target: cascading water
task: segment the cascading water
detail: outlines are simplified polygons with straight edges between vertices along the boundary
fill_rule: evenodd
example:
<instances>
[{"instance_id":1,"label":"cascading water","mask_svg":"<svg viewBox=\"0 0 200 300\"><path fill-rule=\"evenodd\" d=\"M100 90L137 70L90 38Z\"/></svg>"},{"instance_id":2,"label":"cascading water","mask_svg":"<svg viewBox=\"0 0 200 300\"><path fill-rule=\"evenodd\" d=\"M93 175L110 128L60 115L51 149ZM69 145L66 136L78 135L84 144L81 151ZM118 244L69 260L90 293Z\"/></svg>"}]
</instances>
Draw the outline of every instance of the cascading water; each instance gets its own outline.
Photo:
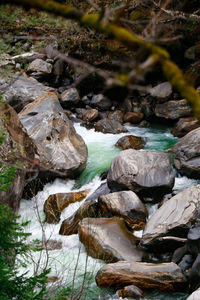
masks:
<instances>
[{"instance_id":1,"label":"cascading water","mask_svg":"<svg viewBox=\"0 0 200 300\"><path fill-rule=\"evenodd\" d=\"M79 241L78 235L62 236L58 234L62 221L73 214L79 207L82 203L78 202L70 205L62 212L60 224L52 225L43 222L45 218L43 207L45 201L50 194L90 189L89 197L99 186L102 182L99 176L102 172L108 170L112 159L118 154L119 150L114 146L118 139L124 135L131 134L142 137L146 140L145 149L160 151L164 151L176 143L177 139L171 135L170 129L162 128L140 128L131 126L127 127L130 132L116 135L96 132L92 129L88 130L77 123L75 126L76 131L81 135L87 144L89 153L87 167L77 180L63 180L57 179L52 183L47 184L42 191L29 201L22 199L19 213L22 221L31 220L26 231L31 233L30 240L48 241L52 240L60 245L62 244L61 249L58 249L39 252L32 252L30 256L30 265L29 272L32 273L38 269L40 271L46 266L51 269L50 277L57 277L57 282L49 284L49 288L52 292L61 287L65 287L65 293L69 295L74 294L81 290L83 283L85 287L83 294L83 299L117 299L116 296L109 296L109 291L100 290L96 285L95 280L95 276L97 272L104 263L103 261L87 257L85 250ZM158 292L153 292L144 299L152 299L157 300L166 299L177 299L181 300L186 299L186 295L178 293L169 296ZM177 177L175 183L175 189L180 189L197 184L197 180L192 180L185 177ZM157 206L151 206L150 213L154 212ZM141 235L140 231L137 235Z\"/></svg>"}]
</instances>

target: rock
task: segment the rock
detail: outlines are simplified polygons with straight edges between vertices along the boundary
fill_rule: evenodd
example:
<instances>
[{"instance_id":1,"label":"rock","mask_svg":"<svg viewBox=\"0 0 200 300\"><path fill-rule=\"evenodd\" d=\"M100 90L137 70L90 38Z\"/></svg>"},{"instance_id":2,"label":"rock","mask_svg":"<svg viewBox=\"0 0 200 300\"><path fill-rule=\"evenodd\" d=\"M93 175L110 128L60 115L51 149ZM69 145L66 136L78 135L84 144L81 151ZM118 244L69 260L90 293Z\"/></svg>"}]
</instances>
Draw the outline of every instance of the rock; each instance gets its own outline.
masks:
<instances>
[{"instance_id":1,"label":"rock","mask_svg":"<svg viewBox=\"0 0 200 300\"><path fill-rule=\"evenodd\" d=\"M43 74L50 74L52 71L52 65L43 60L38 58L39 59L36 59L30 63L27 71L30 72L41 72Z\"/></svg>"},{"instance_id":2,"label":"rock","mask_svg":"<svg viewBox=\"0 0 200 300\"><path fill-rule=\"evenodd\" d=\"M40 83L35 79L30 77L30 78L22 76L21 76L16 80L9 86L9 85L2 89L0 90L5 92L3 96L4 101L13 106L16 111L18 112L25 106L29 103L43 96L48 92L53 91L54 89L47 87Z\"/></svg>"},{"instance_id":3,"label":"rock","mask_svg":"<svg viewBox=\"0 0 200 300\"><path fill-rule=\"evenodd\" d=\"M109 112L107 116L108 118L108 119L117 121L122 124L123 123L123 119L124 113L120 110L116 110L113 112Z\"/></svg>"},{"instance_id":4,"label":"rock","mask_svg":"<svg viewBox=\"0 0 200 300\"><path fill-rule=\"evenodd\" d=\"M95 126L95 131L99 131L105 133L109 133L116 134L121 133L129 131L117 121L113 120L110 120L106 118L105 118L98 121Z\"/></svg>"},{"instance_id":5,"label":"rock","mask_svg":"<svg viewBox=\"0 0 200 300\"><path fill-rule=\"evenodd\" d=\"M114 262L123 260L134 261L141 261L143 252L136 248L136 239L127 229L124 222L120 219L116 217L111 218L100 218L96 219L90 218L83 219L79 225L79 239L84 245L87 251L88 255L92 256L92 257L105 260L107 262Z\"/></svg>"},{"instance_id":6,"label":"rock","mask_svg":"<svg viewBox=\"0 0 200 300\"><path fill-rule=\"evenodd\" d=\"M49 196L44 205L44 210L46 217L46 222L49 223L57 223L60 221L60 217L61 213L69 204L82 201L87 195L89 191L90 190L85 190L85 191L66 193L60 193L52 195Z\"/></svg>"},{"instance_id":7,"label":"rock","mask_svg":"<svg viewBox=\"0 0 200 300\"><path fill-rule=\"evenodd\" d=\"M181 261L178 265L181 269L183 272L191 268L192 265L194 260L193 256L190 254L186 254L188 255L184 255Z\"/></svg>"},{"instance_id":8,"label":"rock","mask_svg":"<svg viewBox=\"0 0 200 300\"><path fill-rule=\"evenodd\" d=\"M144 117L144 114L143 113L135 112L127 112L126 114L125 112L124 118L124 122L129 122L133 124L136 124L141 122Z\"/></svg>"},{"instance_id":9,"label":"rock","mask_svg":"<svg viewBox=\"0 0 200 300\"><path fill-rule=\"evenodd\" d=\"M200 185L196 185L188 188L180 192L169 200L164 203L152 216L147 223L141 241L141 245L153 250L163 249L166 251L171 251L176 248L181 244L173 239L164 239L168 236L173 236L182 238L186 238L191 225L195 223L199 215L200 204L199 200L200 194Z\"/></svg>"},{"instance_id":10,"label":"rock","mask_svg":"<svg viewBox=\"0 0 200 300\"><path fill-rule=\"evenodd\" d=\"M160 199L163 195L168 193L171 191L174 184L175 175L172 169L169 155L165 153L154 152L150 151L140 151L129 149L120 152L118 156L115 157L111 164L111 166L107 177L108 185L111 190L119 190L128 189L140 194L142 197L147 195L152 197L156 199Z\"/></svg>"},{"instance_id":11,"label":"rock","mask_svg":"<svg viewBox=\"0 0 200 300\"><path fill-rule=\"evenodd\" d=\"M174 164L177 170L182 174L191 177L196 178L200 178L200 128L198 128L193 130L183 137L170 149L175 155L174 160Z\"/></svg>"},{"instance_id":12,"label":"rock","mask_svg":"<svg viewBox=\"0 0 200 300\"><path fill-rule=\"evenodd\" d=\"M178 119L182 117L186 117L191 115L191 108L187 101L188 100L182 99L184 100L172 100L167 102L163 104L156 104L155 109L155 115L160 118L175 120Z\"/></svg>"},{"instance_id":13,"label":"rock","mask_svg":"<svg viewBox=\"0 0 200 300\"><path fill-rule=\"evenodd\" d=\"M186 300L199 300L200 298L200 288L199 288L193 292Z\"/></svg>"},{"instance_id":14,"label":"rock","mask_svg":"<svg viewBox=\"0 0 200 300\"><path fill-rule=\"evenodd\" d=\"M128 285L134 285L140 288L145 289L155 289L163 291L177 291L178 288L186 285L186 279L182 273L180 268L175 264L171 262L171 263L154 264L150 263L120 261L120 262L105 265L99 270L96 276L96 281L98 286L102 288L112 288L117 289L122 288Z\"/></svg>"},{"instance_id":15,"label":"rock","mask_svg":"<svg viewBox=\"0 0 200 300\"><path fill-rule=\"evenodd\" d=\"M80 100L80 97L77 89L75 88L71 88L69 89L68 89L61 94L60 101L61 105L65 108L70 108L72 106L76 106Z\"/></svg>"},{"instance_id":16,"label":"rock","mask_svg":"<svg viewBox=\"0 0 200 300\"><path fill-rule=\"evenodd\" d=\"M99 197L98 201L102 211L110 215L111 216L117 216L123 218L125 222L132 230L138 230L145 227L144 226L146 221L146 211L145 207L141 201L135 193L131 191L121 191L123 192L119 192L111 193L107 195L103 195Z\"/></svg>"},{"instance_id":17,"label":"rock","mask_svg":"<svg viewBox=\"0 0 200 300\"><path fill-rule=\"evenodd\" d=\"M84 218L90 218L95 217L93 218L101 217L103 216L102 212L99 206L99 204L97 200L99 196L110 193L110 190L107 185L107 183L104 183L100 185L100 186L93 194L88 197L86 201L85 201L73 215L63 221L60 230L59 234L64 235L69 235L73 234L78 233L78 225L80 221Z\"/></svg>"},{"instance_id":18,"label":"rock","mask_svg":"<svg viewBox=\"0 0 200 300\"><path fill-rule=\"evenodd\" d=\"M23 64L24 65L30 63L35 60L39 58L41 59L45 59L45 54L34 52L25 52L27 53L20 54L12 57L12 61L13 60L17 63Z\"/></svg>"},{"instance_id":19,"label":"rock","mask_svg":"<svg viewBox=\"0 0 200 300\"><path fill-rule=\"evenodd\" d=\"M196 289L200 287L200 253L199 253L196 258L192 266L190 274L190 286L192 290Z\"/></svg>"},{"instance_id":20,"label":"rock","mask_svg":"<svg viewBox=\"0 0 200 300\"><path fill-rule=\"evenodd\" d=\"M102 94L98 94L93 96L91 101L90 104L102 110L107 110L112 106L112 102L106 97Z\"/></svg>"},{"instance_id":21,"label":"rock","mask_svg":"<svg viewBox=\"0 0 200 300\"><path fill-rule=\"evenodd\" d=\"M126 298L140 299L143 298L144 295L142 290L137 287L138 286L132 285L130 285L123 288L123 289L118 292L119 297Z\"/></svg>"},{"instance_id":22,"label":"rock","mask_svg":"<svg viewBox=\"0 0 200 300\"><path fill-rule=\"evenodd\" d=\"M143 138L131 135L129 135L120 138L115 145L117 147L123 150L130 149L134 149L138 150L143 148L145 143Z\"/></svg>"},{"instance_id":23,"label":"rock","mask_svg":"<svg viewBox=\"0 0 200 300\"><path fill-rule=\"evenodd\" d=\"M200 253L200 225L199 225L195 227L190 229L187 236L187 248L190 253L195 257L196 256Z\"/></svg>"},{"instance_id":24,"label":"rock","mask_svg":"<svg viewBox=\"0 0 200 300\"><path fill-rule=\"evenodd\" d=\"M31 170L35 155L36 150L31 140L28 136L21 123L20 122L17 114L12 107L0 100L0 166L0 173L5 172L6 168L15 168L15 174L14 171L10 171L10 175L13 174L12 184L5 189L5 185L1 185L0 198L0 204L7 204L16 212L17 212L22 195L24 187L25 178L26 170ZM5 184L8 182L5 180ZM6 190L4 191L2 189Z\"/></svg>"},{"instance_id":25,"label":"rock","mask_svg":"<svg viewBox=\"0 0 200 300\"><path fill-rule=\"evenodd\" d=\"M200 127L199 121L194 117L189 117L187 118L183 118L179 119L179 120L175 126L172 130L171 132L174 136L181 137L182 137L191 131L199 127Z\"/></svg>"},{"instance_id":26,"label":"rock","mask_svg":"<svg viewBox=\"0 0 200 300\"><path fill-rule=\"evenodd\" d=\"M178 248L174 251L171 261L177 264L179 262L180 262L183 257L187 252L187 246L185 245L183 246Z\"/></svg>"},{"instance_id":27,"label":"rock","mask_svg":"<svg viewBox=\"0 0 200 300\"><path fill-rule=\"evenodd\" d=\"M157 85L151 89L150 94L151 96L156 98L158 102L163 102L169 99L169 98L172 94L172 87L170 83L168 82L164 82L162 83Z\"/></svg>"},{"instance_id":28,"label":"rock","mask_svg":"<svg viewBox=\"0 0 200 300\"><path fill-rule=\"evenodd\" d=\"M91 122L95 121L98 117L98 110L94 109L87 109L83 114L83 120L87 122Z\"/></svg>"},{"instance_id":29,"label":"rock","mask_svg":"<svg viewBox=\"0 0 200 300\"><path fill-rule=\"evenodd\" d=\"M39 98L25 107L19 115L20 120L26 129L30 137L34 142L37 148L37 151L40 157L41 166L45 175L47 173L53 176L74 177L81 173L85 169L87 158L87 148L82 138L76 132L70 120L68 119L59 103L57 96L53 93L46 93L43 97Z\"/></svg>"}]
</instances>

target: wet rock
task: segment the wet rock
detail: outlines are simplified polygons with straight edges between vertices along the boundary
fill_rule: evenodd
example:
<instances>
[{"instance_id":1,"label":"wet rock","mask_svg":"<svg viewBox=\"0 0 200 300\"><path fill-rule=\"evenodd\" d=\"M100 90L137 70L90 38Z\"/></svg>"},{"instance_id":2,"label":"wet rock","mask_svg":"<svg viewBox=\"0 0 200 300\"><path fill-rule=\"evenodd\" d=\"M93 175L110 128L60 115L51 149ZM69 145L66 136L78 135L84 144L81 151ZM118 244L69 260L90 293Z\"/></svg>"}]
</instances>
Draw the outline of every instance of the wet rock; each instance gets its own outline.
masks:
<instances>
[{"instance_id":1,"label":"wet rock","mask_svg":"<svg viewBox=\"0 0 200 300\"><path fill-rule=\"evenodd\" d=\"M47 87L40 83L35 79L30 77L30 78L24 76L20 76L18 79L13 82L10 86L6 86L4 90L4 88L1 90L6 92L3 95L3 99L9 104L14 107L14 109L18 112L25 106L29 103L43 96L48 92L53 91L54 89Z\"/></svg>"},{"instance_id":2,"label":"wet rock","mask_svg":"<svg viewBox=\"0 0 200 300\"><path fill-rule=\"evenodd\" d=\"M199 225L195 227L190 229L187 236L187 248L190 253L195 257L196 256L200 253L200 225Z\"/></svg>"},{"instance_id":3,"label":"wet rock","mask_svg":"<svg viewBox=\"0 0 200 300\"><path fill-rule=\"evenodd\" d=\"M116 110L113 112L109 112L107 118L108 116L108 119L117 121L122 124L123 122L123 117L124 113L120 110Z\"/></svg>"},{"instance_id":4,"label":"wet rock","mask_svg":"<svg viewBox=\"0 0 200 300\"><path fill-rule=\"evenodd\" d=\"M164 203L152 216L147 223L141 241L141 245L153 250L163 249L166 251L171 251L179 246L180 246L180 242L170 239L170 236L178 237L182 238L186 238L191 225L195 223L199 215L200 204L199 200L200 194L200 185L190 187L182 191L172 198Z\"/></svg>"},{"instance_id":5,"label":"wet rock","mask_svg":"<svg viewBox=\"0 0 200 300\"><path fill-rule=\"evenodd\" d=\"M175 153L174 164L176 168L181 174L186 175L190 177L196 178L200 178L200 128L198 128L193 130L179 140L171 149L171 151Z\"/></svg>"},{"instance_id":6,"label":"wet rock","mask_svg":"<svg viewBox=\"0 0 200 300\"><path fill-rule=\"evenodd\" d=\"M57 223L60 221L60 217L61 213L69 204L82 201L87 195L89 191L90 190L85 190L85 191L66 193L60 193L52 195L49 196L44 205L44 210L46 217L46 222L49 223Z\"/></svg>"},{"instance_id":7,"label":"wet rock","mask_svg":"<svg viewBox=\"0 0 200 300\"><path fill-rule=\"evenodd\" d=\"M124 118L124 122L129 122L133 124L137 124L137 123L141 122L144 117L144 114L143 113L135 112L127 112L126 114L125 112Z\"/></svg>"},{"instance_id":8,"label":"wet rock","mask_svg":"<svg viewBox=\"0 0 200 300\"><path fill-rule=\"evenodd\" d=\"M199 288L200 284L200 253L199 253L196 258L192 266L190 274L190 286L192 290Z\"/></svg>"},{"instance_id":9,"label":"wet rock","mask_svg":"<svg viewBox=\"0 0 200 300\"><path fill-rule=\"evenodd\" d=\"M144 227L146 219L146 211L145 207L141 201L135 193L131 191L121 191L123 192L119 192L111 193L107 195L103 195L99 197L98 201L102 211L111 216L117 216L123 218L126 224L133 230L138 230Z\"/></svg>"},{"instance_id":10,"label":"wet rock","mask_svg":"<svg viewBox=\"0 0 200 300\"><path fill-rule=\"evenodd\" d=\"M168 82L164 82L162 83L157 85L151 89L150 94L151 96L156 98L158 102L163 102L169 99L169 98L172 94L172 87L170 83Z\"/></svg>"},{"instance_id":11,"label":"wet rock","mask_svg":"<svg viewBox=\"0 0 200 300\"><path fill-rule=\"evenodd\" d=\"M95 126L95 131L99 131L105 133L109 133L116 134L121 133L129 131L117 121L113 120L110 120L106 118L105 118L98 121Z\"/></svg>"},{"instance_id":12,"label":"wet rock","mask_svg":"<svg viewBox=\"0 0 200 300\"><path fill-rule=\"evenodd\" d=\"M137 126L140 128L149 128L150 127L150 123L148 121L144 120L140 122Z\"/></svg>"},{"instance_id":13,"label":"wet rock","mask_svg":"<svg viewBox=\"0 0 200 300\"><path fill-rule=\"evenodd\" d=\"M63 221L60 230L59 234L64 235L69 235L73 234L78 233L78 225L80 221L84 218L90 218L95 217L93 218L101 217L103 216L102 212L100 208L97 200L99 196L110 193L110 190L107 185L107 183L104 183L100 185L100 186L94 193L87 198L87 199L79 208L73 215Z\"/></svg>"},{"instance_id":14,"label":"wet rock","mask_svg":"<svg viewBox=\"0 0 200 300\"><path fill-rule=\"evenodd\" d=\"M123 289L118 292L118 295L123 298L129 298L138 299L143 298L144 295L142 290L137 287L138 286L132 285L130 285L123 288Z\"/></svg>"},{"instance_id":15,"label":"wet rock","mask_svg":"<svg viewBox=\"0 0 200 300\"><path fill-rule=\"evenodd\" d=\"M57 96L53 93L46 93L43 97L39 98L25 107L19 115L20 120L26 129L30 137L34 142L37 148L37 151L40 157L40 164L43 169L44 174L48 173L49 175L67 177L75 177L83 171L86 165L87 157L87 148L82 138L76 132L70 120L68 119L59 103Z\"/></svg>"},{"instance_id":16,"label":"wet rock","mask_svg":"<svg viewBox=\"0 0 200 300\"><path fill-rule=\"evenodd\" d=\"M106 97L102 94L98 94L93 96L90 104L102 110L107 110L112 106L112 102Z\"/></svg>"},{"instance_id":17,"label":"wet rock","mask_svg":"<svg viewBox=\"0 0 200 300\"><path fill-rule=\"evenodd\" d=\"M17 212L22 195L24 187L25 178L26 170L30 170L32 168L32 164L34 160L36 150L31 140L28 136L21 123L20 122L17 114L12 107L2 101L0 101L0 163L0 171L5 172L6 168L16 168L15 171L10 171L10 177L13 173L13 180L11 185L6 187L7 180L5 181L5 185L1 185L0 198L0 204L7 204L16 212ZM1 189L6 189L4 191Z\"/></svg>"},{"instance_id":18,"label":"wet rock","mask_svg":"<svg viewBox=\"0 0 200 300\"><path fill-rule=\"evenodd\" d=\"M52 65L43 60L38 58L39 59L36 59L30 63L27 71L30 72L41 72L43 74L50 74L52 71Z\"/></svg>"},{"instance_id":19,"label":"wet rock","mask_svg":"<svg viewBox=\"0 0 200 300\"><path fill-rule=\"evenodd\" d=\"M183 257L187 252L187 246L185 245L183 246L178 248L174 251L171 261L175 263L176 263L180 262Z\"/></svg>"},{"instance_id":20,"label":"wet rock","mask_svg":"<svg viewBox=\"0 0 200 300\"><path fill-rule=\"evenodd\" d=\"M157 289L163 291L174 291L183 286L186 285L186 279L182 273L181 269L177 265L173 263L167 263L157 264L147 263L121 261L113 264L108 264L102 267L98 272L96 276L96 281L98 286L102 288L113 288L117 289L121 287L122 288L128 285L134 285L140 288L145 289Z\"/></svg>"},{"instance_id":21,"label":"wet rock","mask_svg":"<svg viewBox=\"0 0 200 300\"><path fill-rule=\"evenodd\" d=\"M68 89L61 94L60 101L61 105L65 108L70 108L72 106L76 106L80 100L80 97L77 89L75 88L71 88L69 89Z\"/></svg>"},{"instance_id":22,"label":"wet rock","mask_svg":"<svg viewBox=\"0 0 200 300\"><path fill-rule=\"evenodd\" d=\"M165 153L161 153L149 151L140 151L129 149L120 152L118 156L112 161L110 169L107 177L108 185L111 190L119 190L128 189L140 194L142 197L147 195L153 197L156 201L156 199L160 199L163 195L168 193L171 191L174 184L175 175L172 169L169 155Z\"/></svg>"},{"instance_id":23,"label":"wet rock","mask_svg":"<svg viewBox=\"0 0 200 300\"><path fill-rule=\"evenodd\" d=\"M186 134L195 129L199 127L200 127L199 121L194 117L190 117L186 118L183 118L179 119L179 120L175 126L172 130L171 132L174 136L181 137L185 136Z\"/></svg>"},{"instance_id":24,"label":"wet rock","mask_svg":"<svg viewBox=\"0 0 200 300\"><path fill-rule=\"evenodd\" d=\"M115 145L117 147L123 150L129 149L133 149L138 150L143 148L145 143L143 138L131 135L129 135L120 138Z\"/></svg>"},{"instance_id":25,"label":"wet rock","mask_svg":"<svg viewBox=\"0 0 200 300\"><path fill-rule=\"evenodd\" d=\"M132 234L128 231L123 220L116 217L111 218L100 218L96 219L90 218L83 219L79 225L79 236L80 240L84 245L89 255L95 258L102 259L108 262L113 262L125 260L132 261L141 261L143 252L136 248L136 240Z\"/></svg>"},{"instance_id":26,"label":"wet rock","mask_svg":"<svg viewBox=\"0 0 200 300\"><path fill-rule=\"evenodd\" d=\"M190 116L191 114L191 108L187 101L188 100L182 99L184 100L172 100L167 102L163 104L157 104L155 107L155 115L160 118L175 120L180 118L183 117Z\"/></svg>"},{"instance_id":27,"label":"wet rock","mask_svg":"<svg viewBox=\"0 0 200 300\"><path fill-rule=\"evenodd\" d=\"M189 267L190 269L192 265L194 260L193 256L190 254L186 254L188 255L184 255L181 261L178 265L181 269L183 272L189 269Z\"/></svg>"},{"instance_id":28,"label":"wet rock","mask_svg":"<svg viewBox=\"0 0 200 300\"><path fill-rule=\"evenodd\" d=\"M88 109L84 111L83 116L83 120L87 122L91 122L95 121L98 117L98 113L99 114L97 109Z\"/></svg>"}]
</instances>

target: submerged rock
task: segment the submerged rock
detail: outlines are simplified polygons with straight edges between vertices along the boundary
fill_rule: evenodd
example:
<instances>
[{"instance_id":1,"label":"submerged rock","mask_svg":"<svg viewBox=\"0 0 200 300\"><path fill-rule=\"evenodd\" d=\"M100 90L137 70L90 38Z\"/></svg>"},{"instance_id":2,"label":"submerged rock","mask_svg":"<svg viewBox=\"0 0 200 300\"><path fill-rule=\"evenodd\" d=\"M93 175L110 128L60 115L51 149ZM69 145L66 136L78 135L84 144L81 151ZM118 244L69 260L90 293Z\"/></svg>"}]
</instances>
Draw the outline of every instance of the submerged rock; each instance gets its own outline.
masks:
<instances>
[{"instance_id":1,"label":"submerged rock","mask_svg":"<svg viewBox=\"0 0 200 300\"><path fill-rule=\"evenodd\" d=\"M60 217L61 213L69 204L82 201L87 195L89 191L90 190L85 190L85 191L66 193L60 193L52 195L49 196L44 205L44 211L46 215L46 222L49 223L56 223L60 221Z\"/></svg>"},{"instance_id":2,"label":"submerged rock","mask_svg":"<svg viewBox=\"0 0 200 300\"><path fill-rule=\"evenodd\" d=\"M170 236L173 236L182 238L186 238L189 230L191 226L191 224L195 224L199 216L200 206L199 197L200 199L200 185L196 185L188 188L182 191L163 204L153 215L149 220L146 225L141 242L140 240L141 245L153 250L157 251L160 249L167 251L171 251L179 246L180 242L170 239Z\"/></svg>"},{"instance_id":3,"label":"submerged rock","mask_svg":"<svg viewBox=\"0 0 200 300\"><path fill-rule=\"evenodd\" d=\"M120 138L115 145L117 147L123 149L121 150L133 149L138 150L143 148L145 143L143 138L131 135L129 135Z\"/></svg>"},{"instance_id":4,"label":"submerged rock","mask_svg":"<svg viewBox=\"0 0 200 300\"><path fill-rule=\"evenodd\" d=\"M160 200L163 195L168 193L171 191L174 184L175 175L172 168L169 154L149 151L138 151L130 149L130 150L121 151L117 157L112 161L110 169L107 176L108 186L113 190L121 190L128 189L133 191L137 193L142 196L146 195Z\"/></svg>"},{"instance_id":5,"label":"submerged rock","mask_svg":"<svg viewBox=\"0 0 200 300\"><path fill-rule=\"evenodd\" d=\"M95 258L102 259L108 262L114 262L123 260L132 261L141 261L143 253L142 251L137 249L136 244L136 239L127 229L124 222L120 219L116 217L111 218L96 218L98 219L89 218L83 219L79 225L79 236L80 240L84 245L89 255Z\"/></svg>"},{"instance_id":6,"label":"submerged rock","mask_svg":"<svg viewBox=\"0 0 200 300\"><path fill-rule=\"evenodd\" d=\"M133 230L138 230L144 227L146 220L146 210L144 205L135 193L131 191L121 191L123 192L119 192L111 193L107 195L103 195L99 197L98 201L102 211L110 215L111 216L115 216L122 217L129 227Z\"/></svg>"},{"instance_id":7,"label":"submerged rock","mask_svg":"<svg viewBox=\"0 0 200 300\"><path fill-rule=\"evenodd\" d=\"M20 122L17 114L12 107L0 100L0 172L4 173L7 168L14 168L9 173L10 178L8 178L6 182L6 176L4 179L4 183L0 187L1 189L5 189L5 191L0 191L0 204L8 204L15 212L18 210L24 187L25 177L26 172L30 170L34 161L35 153L35 147ZM11 182L10 186L6 185L10 180Z\"/></svg>"},{"instance_id":8,"label":"submerged rock","mask_svg":"<svg viewBox=\"0 0 200 300\"><path fill-rule=\"evenodd\" d=\"M200 128L198 128L193 130L186 135L177 142L171 149L171 151L175 153L174 163L177 170L182 174L191 177L196 178L200 178Z\"/></svg>"},{"instance_id":9,"label":"submerged rock","mask_svg":"<svg viewBox=\"0 0 200 300\"><path fill-rule=\"evenodd\" d=\"M19 115L20 120L26 129L30 137L34 142L37 148L37 151L40 157L40 162L44 172L53 175L51 176L75 177L83 171L86 165L87 157L87 148L81 136L77 134L71 122L66 115L61 107L57 97L54 93L46 93L43 97L39 98L25 107Z\"/></svg>"},{"instance_id":10,"label":"submerged rock","mask_svg":"<svg viewBox=\"0 0 200 300\"><path fill-rule=\"evenodd\" d=\"M116 121L111 119L105 118L98 121L95 126L95 130L98 131L105 133L109 133L116 134L125 132L129 132L128 131L124 126L122 126L120 122Z\"/></svg>"},{"instance_id":11,"label":"submerged rock","mask_svg":"<svg viewBox=\"0 0 200 300\"><path fill-rule=\"evenodd\" d=\"M172 263L168 263L156 264L148 263L120 261L112 264L108 264L102 267L98 272L96 276L96 281L98 286L102 288L112 288L117 289L122 288L128 285L134 285L142 289L155 289L163 291L176 291L177 289L186 285L186 279L181 270L176 264Z\"/></svg>"}]
</instances>

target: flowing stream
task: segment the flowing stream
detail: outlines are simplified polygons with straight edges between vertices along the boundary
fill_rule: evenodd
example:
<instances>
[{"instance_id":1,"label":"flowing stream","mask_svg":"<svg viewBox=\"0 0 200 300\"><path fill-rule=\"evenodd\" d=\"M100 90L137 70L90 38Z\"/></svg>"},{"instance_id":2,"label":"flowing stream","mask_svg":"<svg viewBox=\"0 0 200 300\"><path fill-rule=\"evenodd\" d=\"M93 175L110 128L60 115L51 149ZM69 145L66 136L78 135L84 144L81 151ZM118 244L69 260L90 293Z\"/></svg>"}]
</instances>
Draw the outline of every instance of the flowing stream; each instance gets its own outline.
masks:
<instances>
[{"instance_id":1,"label":"flowing stream","mask_svg":"<svg viewBox=\"0 0 200 300\"><path fill-rule=\"evenodd\" d=\"M78 235L62 236L58 234L62 221L74 213L83 202L78 202L68 206L61 215L61 220L59 224L53 225L44 223L45 216L43 210L43 204L50 194L75 191L90 189L89 196L97 189L102 182L99 175L108 169L113 158L119 153L119 149L114 146L118 139L124 135L131 134L142 137L146 140L145 149L157 151L164 151L177 142L177 138L172 136L169 128L163 127L140 128L131 126L127 127L130 133L116 134L118 135L100 133L96 132L92 129L88 130L77 123L74 125L76 130L83 138L88 147L89 153L87 167L77 180L66 180L56 179L53 183L49 183L44 187L43 191L40 192L31 200L22 199L19 213L22 221L31 220L28 225L26 231L31 233L30 240L48 241L53 240L61 245L62 242L62 248L48 251L32 252L30 255L30 260L29 273L40 271L48 265L51 270L50 276L57 280L49 284L49 289L52 293L61 287L65 287L65 295L75 295L82 290L83 283L86 288L84 289L82 299L119 299L117 295L113 295L113 291L102 290L97 287L95 281L95 276L100 267L104 265L104 262L87 256L83 245L79 242ZM145 299L162 300L183 300L187 298L187 294L179 293L168 295L157 292L149 293ZM197 184L198 181L178 176L175 181L175 189L182 189ZM149 208L150 215L154 212L158 205L154 205Z\"/></svg>"}]
</instances>

